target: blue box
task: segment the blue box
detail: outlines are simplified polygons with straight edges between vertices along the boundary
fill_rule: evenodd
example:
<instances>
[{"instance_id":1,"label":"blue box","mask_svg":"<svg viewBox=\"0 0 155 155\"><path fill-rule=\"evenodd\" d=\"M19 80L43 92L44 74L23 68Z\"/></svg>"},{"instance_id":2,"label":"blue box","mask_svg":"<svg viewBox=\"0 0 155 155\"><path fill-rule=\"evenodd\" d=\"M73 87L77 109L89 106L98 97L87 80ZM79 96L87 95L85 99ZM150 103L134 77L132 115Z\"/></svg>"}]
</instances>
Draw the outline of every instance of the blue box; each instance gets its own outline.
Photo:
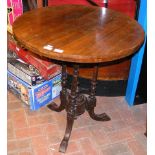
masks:
<instances>
[{"instance_id":1,"label":"blue box","mask_svg":"<svg viewBox=\"0 0 155 155\"><path fill-rule=\"evenodd\" d=\"M8 90L9 89L15 93L22 101L28 105L29 105L31 110L36 110L42 107L43 106L47 105L48 103L53 102L51 101L60 95L61 88L62 90L61 83L61 74L58 75L48 81L46 81L40 84L33 86L28 85L27 83L20 79L16 76L10 72L8 71L7 70L8 78L7 82L8 86Z\"/></svg>"}]
</instances>

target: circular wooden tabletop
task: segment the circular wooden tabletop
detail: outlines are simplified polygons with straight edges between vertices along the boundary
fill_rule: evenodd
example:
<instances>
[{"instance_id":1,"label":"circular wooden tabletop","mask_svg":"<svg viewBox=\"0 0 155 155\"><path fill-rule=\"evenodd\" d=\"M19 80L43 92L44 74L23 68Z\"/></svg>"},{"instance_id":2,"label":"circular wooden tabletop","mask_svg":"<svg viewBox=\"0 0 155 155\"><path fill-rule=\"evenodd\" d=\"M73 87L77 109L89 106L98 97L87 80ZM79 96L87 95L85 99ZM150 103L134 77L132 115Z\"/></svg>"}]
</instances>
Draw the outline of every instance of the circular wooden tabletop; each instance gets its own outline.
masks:
<instances>
[{"instance_id":1,"label":"circular wooden tabletop","mask_svg":"<svg viewBox=\"0 0 155 155\"><path fill-rule=\"evenodd\" d=\"M39 55L47 57L52 59L70 62L85 63L97 63L111 61L118 59L123 58L132 54L138 50L144 40L144 32L140 25L134 20L123 14L109 9L98 7L91 6L71 5L63 5L59 6L40 8L25 13L21 16L17 18L13 25L13 33L16 39L24 46L31 51Z\"/></svg>"}]
</instances>

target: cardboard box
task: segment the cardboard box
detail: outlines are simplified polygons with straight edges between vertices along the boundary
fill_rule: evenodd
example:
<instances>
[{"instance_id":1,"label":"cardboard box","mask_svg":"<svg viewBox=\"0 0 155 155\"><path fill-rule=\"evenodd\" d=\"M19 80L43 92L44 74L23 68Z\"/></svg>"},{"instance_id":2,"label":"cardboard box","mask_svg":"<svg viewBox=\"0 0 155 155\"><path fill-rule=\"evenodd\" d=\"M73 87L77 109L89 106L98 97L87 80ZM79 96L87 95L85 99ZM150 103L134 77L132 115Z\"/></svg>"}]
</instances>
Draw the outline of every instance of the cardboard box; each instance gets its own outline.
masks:
<instances>
[{"instance_id":1,"label":"cardboard box","mask_svg":"<svg viewBox=\"0 0 155 155\"><path fill-rule=\"evenodd\" d=\"M18 45L17 44L13 37L8 32L8 50L13 53L11 54L15 56L14 57L22 59L24 61L30 65L33 65L39 72L42 77L46 80L48 80L61 73L62 68L61 65L56 64L49 59L44 57L41 57L27 50L22 48Z\"/></svg>"},{"instance_id":2,"label":"cardboard box","mask_svg":"<svg viewBox=\"0 0 155 155\"><path fill-rule=\"evenodd\" d=\"M36 68L32 65L30 65L24 62L23 60L14 58L7 58L7 67L8 71L9 71L15 75L22 80L30 85L34 85L32 86L39 84L40 84L46 80L41 76Z\"/></svg>"},{"instance_id":3,"label":"cardboard box","mask_svg":"<svg viewBox=\"0 0 155 155\"><path fill-rule=\"evenodd\" d=\"M8 70L8 79L7 83L8 85L8 89L9 89L15 93L22 101L28 105L29 105L31 110L36 110L42 107L43 106L47 105L48 103L52 102L52 100L60 95L60 92L62 88L61 85L61 74L58 75L51 79L51 80L43 82L42 84L39 84L35 86L31 86L29 85L25 82L20 79L10 72Z\"/></svg>"},{"instance_id":4,"label":"cardboard box","mask_svg":"<svg viewBox=\"0 0 155 155\"><path fill-rule=\"evenodd\" d=\"M8 20L8 24L7 28L10 33L12 33L12 25L14 21L15 21L17 17L23 14L23 5L22 0L7 0L7 10Z\"/></svg>"}]
</instances>

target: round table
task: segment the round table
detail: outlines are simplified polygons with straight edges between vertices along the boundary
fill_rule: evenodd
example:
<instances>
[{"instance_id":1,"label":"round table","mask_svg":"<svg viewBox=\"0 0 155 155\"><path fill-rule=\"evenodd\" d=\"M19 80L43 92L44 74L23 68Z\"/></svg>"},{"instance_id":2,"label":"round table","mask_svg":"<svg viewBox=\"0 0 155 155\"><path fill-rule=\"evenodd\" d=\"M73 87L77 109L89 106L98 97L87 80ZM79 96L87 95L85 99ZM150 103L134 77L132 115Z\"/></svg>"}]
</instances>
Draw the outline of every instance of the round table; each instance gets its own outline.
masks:
<instances>
[{"instance_id":1,"label":"round table","mask_svg":"<svg viewBox=\"0 0 155 155\"><path fill-rule=\"evenodd\" d=\"M13 33L16 40L26 48L35 54L49 58L53 60L56 60L62 63L62 90L60 93L61 102L60 107L53 103L48 105L49 108L58 112L66 109L67 115L67 122L65 134L60 146L59 152L64 152L66 151L72 128L75 119L87 110L91 118L98 121L109 121L110 117L105 113L99 114L95 114L94 109L96 105L96 99L95 94L98 71L98 65L101 63L107 63L127 57L135 53L140 47L144 40L144 32L140 25L136 21L121 13L109 9L92 6L70 5L61 5L63 6L47 7L33 10L25 13L21 16L17 18L13 25ZM79 66L83 66L85 65L89 65L93 67L93 74L92 76L90 94L87 96L81 93L78 80L79 73L78 72ZM70 93L66 88L67 75L66 66L68 63L72 65L74 69L73 74L73 78Z\"/></svg>"}]
</instances>

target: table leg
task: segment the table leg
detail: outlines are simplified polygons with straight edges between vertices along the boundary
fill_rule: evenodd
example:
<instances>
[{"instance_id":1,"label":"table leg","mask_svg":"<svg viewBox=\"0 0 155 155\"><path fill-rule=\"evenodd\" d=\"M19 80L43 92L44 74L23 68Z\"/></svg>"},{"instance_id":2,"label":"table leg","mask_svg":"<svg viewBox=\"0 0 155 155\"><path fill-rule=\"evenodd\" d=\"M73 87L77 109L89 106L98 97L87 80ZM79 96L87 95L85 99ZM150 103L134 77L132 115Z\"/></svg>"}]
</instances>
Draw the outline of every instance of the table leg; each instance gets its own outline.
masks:
<instances>
[{"instance_id":1,"label":"table leg","mask_svg":"<svg viewBox=\"0 0 155 155\"><path fill-rule=\"evenodd\" d=\"M99 114L95 114L94 109L96 106L96 99L95 95L96 91L97 78L98 74L98 68L97 64L94 68L93 75L93 77L91 81L91 89L90 94L87 100L88 100L86 104L86 109L88 112L91 118L98 121L109 121L110 119L110 117L105 113Z\"/></svg>"},{"instance_id":2,"label":"table leg","mask_svg":"<svg viewBox=\"0 0 155 155\"><path fill-rule=\"evenodd\" d=\"M68 145L68 143L71 133L74 121L74 117L69 115L68 113L67 115L67 124L65 134L63 139L60 145L59 152L65 153Z\"/></svg>"},{"instance_id":3,"label":"table leg","mask_svg":"<svg viewBox=\"0 0 155 155\"><path fill-rule=\"evenodd\" d=\"M66 104L68 99L68 95L66 87L67 74L66 69L66 65L63 64L62 67L62 84L61 82L62 86L62 91L60 93L60 98L61 102L59 107L56 103L53 102L47 106L48 108L57 112L59 112L65 109Z\"/></svg>"},{"instance_id":4,"label":"table leg","mask_svg":"<svg viewBox=\"0 0 155 155\"><path fill-rule=\"evenodd\" d=\"M60 145L59 151L65 153L67 148L69 139L71 134L72 128L74 121L77 117L78 116L84 113L85 111L85 104L87 100L85 96L84 95L80 95L79 92L79 88L78 84L79 86L78 77L78 70L79 66L78 65L74 65L74 70L72 83L71 90L71 94L70 92L69 97L66 104L67 118L67 122L65 134L63 139Z\"/></svg>"}]
</instances>

